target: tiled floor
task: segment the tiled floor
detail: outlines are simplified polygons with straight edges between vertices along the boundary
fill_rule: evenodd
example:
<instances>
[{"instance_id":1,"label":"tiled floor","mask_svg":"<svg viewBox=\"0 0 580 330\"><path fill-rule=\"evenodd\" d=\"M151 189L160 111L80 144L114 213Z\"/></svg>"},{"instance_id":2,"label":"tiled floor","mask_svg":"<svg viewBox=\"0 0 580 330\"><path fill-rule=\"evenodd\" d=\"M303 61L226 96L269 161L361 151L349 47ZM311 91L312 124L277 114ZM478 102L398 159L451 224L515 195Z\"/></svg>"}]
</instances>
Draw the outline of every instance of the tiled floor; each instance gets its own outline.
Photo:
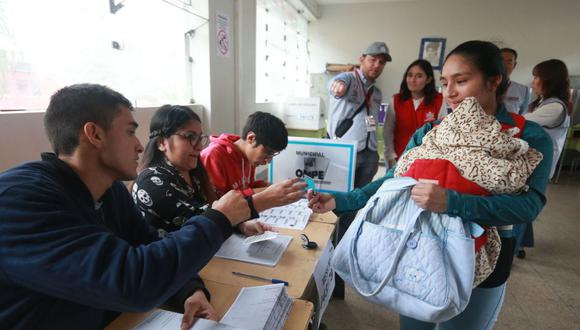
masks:
<instances>
[{"instance_id":1,"label":"tiled floor","mask_svg":"<svg viewBox=\"0 0 580 330\"><path fill-rule=\"evenodd\" d=\"M551 184L548 191L548 203L534 224L536 247L527 251L527 256L525 260L516 259L509 279L505 301L495 329L580 329L580 172L572 176L564 171L558 184ZM359 330L382 329L399 329L398 317L395 313L365 301L348 287L345 300L331 300L323 319L329 329L355 329Z\"/></svg>"}]
</instances>

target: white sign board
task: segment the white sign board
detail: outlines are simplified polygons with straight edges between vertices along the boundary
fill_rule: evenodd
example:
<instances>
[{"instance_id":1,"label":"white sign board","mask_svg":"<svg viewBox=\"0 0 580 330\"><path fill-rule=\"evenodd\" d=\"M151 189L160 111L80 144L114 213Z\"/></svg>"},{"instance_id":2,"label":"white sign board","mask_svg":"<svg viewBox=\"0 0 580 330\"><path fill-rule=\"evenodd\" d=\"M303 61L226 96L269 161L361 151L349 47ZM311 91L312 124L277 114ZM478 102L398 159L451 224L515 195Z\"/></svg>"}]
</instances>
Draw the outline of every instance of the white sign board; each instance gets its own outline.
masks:
<instances>
[{"instance_id":1,"label":"white sign board","mask_svg":"<svg viewBox=\"0 0 580 330\"><path fill-rule=\"evenodd\" d=\"M310 176L315 182L316 189L322 192L347 192L353 189L356 160L356 142L348 142L326 139L289 137L287 148L278 155L272 159L269 168L269 181L273 183L296 177Z\"/></svg>"},{"instance_id":2,"label":"white sign board","mask_svg":"<svg viewBox=\"0 0 580 330\"><path fill-rule=\"evenodd\" d=\"M315 268L313 275L317 287L318 297L317 313L316 313L318 324L318 326L331 298L335 285L335 273L331 265L331 262L334 251L333 243L329 240Z\"/></svg>"},{"instance_id":3,"label":"white sign board","mask_svg":"<svg viewBox=\"0 0 580 330\"><path fill-rule=\"evenodd\" d=\"M310 97L306 98L288 98L284 105L284 120L287 128L295 129L318 130L324 127L324 123L321 119L321 101L320 97Z\"/></svg>"}]
</instances>

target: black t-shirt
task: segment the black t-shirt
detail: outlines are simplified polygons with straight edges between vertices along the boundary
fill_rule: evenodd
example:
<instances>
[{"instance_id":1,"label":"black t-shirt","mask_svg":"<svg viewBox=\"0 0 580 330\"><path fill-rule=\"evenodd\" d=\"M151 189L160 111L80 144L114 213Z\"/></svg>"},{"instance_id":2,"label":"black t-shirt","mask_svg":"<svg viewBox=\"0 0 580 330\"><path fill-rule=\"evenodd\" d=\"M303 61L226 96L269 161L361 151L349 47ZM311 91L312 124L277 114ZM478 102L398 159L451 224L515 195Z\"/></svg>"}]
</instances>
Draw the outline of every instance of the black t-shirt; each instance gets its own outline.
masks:
<instances>
[{"instance_id":1,"label":"black t-shirt","mask_svg":"<svg viewBox=\"0 0 580 330\"><path fill-rule=\"evenodd\" d=\"M180 229L184 222L193 216L201 214L207 209L208 205L206 196L202 193L200 181L195 176L191 175L191 181L193 186L190 186L181 176L178 170L166 160L155 166L144 169L139 175L134 184L132 190L132 194L134 201L148 223L157 229L160 237L164 237L167 233Z\"/></svg>"}]
</instances>

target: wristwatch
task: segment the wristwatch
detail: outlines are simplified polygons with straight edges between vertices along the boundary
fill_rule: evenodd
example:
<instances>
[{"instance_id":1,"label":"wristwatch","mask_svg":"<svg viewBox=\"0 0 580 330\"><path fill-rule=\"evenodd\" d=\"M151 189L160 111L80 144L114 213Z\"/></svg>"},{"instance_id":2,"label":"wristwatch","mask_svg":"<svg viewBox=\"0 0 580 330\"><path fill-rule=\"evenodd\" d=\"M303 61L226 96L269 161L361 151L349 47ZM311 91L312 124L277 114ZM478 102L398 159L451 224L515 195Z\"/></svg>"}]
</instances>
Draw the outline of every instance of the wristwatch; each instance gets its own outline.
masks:
<instances>
[{"instance_id":1,"label":"wristwatch","mask_svg":"<svg viewBox=\"0 0 580 330\"><path fill-rule=\"evenodd\" d=\"M247 203L251 213L250 216L250 220L253 219L259 218L259 214L255 208L254 203L253 205L253 200L252 196L247 196L246 199Z\"/></svg>"}]
</instances>

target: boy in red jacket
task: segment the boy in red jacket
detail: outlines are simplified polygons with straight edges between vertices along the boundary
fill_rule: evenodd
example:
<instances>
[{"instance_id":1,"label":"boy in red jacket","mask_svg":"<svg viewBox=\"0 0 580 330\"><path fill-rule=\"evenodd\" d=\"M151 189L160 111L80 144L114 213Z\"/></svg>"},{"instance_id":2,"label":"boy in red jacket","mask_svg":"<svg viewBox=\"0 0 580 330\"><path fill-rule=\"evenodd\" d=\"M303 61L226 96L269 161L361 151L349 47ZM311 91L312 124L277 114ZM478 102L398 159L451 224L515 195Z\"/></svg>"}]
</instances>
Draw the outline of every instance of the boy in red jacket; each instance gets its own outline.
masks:
<instances>
[{"instance_id":1,"label":"boy in red jacket","mask_svg":"<svg viewBox=\"0 0 580 330\"><path fill-rule=\"evenodd\" d=\"M255 180L255 166L268 164L270 160L288 145L288 133L283 122L278 118L271 114L258 111L249 116L243 129L241 137L233 134L223 134L219 136L212 136L210 145L202 151L201 156L203 164L213 181L219 196L224 194L231 190L237 190L246 196L250 196L268 186L267 182L260 180Z\"/></svg>"}]
</instances>

